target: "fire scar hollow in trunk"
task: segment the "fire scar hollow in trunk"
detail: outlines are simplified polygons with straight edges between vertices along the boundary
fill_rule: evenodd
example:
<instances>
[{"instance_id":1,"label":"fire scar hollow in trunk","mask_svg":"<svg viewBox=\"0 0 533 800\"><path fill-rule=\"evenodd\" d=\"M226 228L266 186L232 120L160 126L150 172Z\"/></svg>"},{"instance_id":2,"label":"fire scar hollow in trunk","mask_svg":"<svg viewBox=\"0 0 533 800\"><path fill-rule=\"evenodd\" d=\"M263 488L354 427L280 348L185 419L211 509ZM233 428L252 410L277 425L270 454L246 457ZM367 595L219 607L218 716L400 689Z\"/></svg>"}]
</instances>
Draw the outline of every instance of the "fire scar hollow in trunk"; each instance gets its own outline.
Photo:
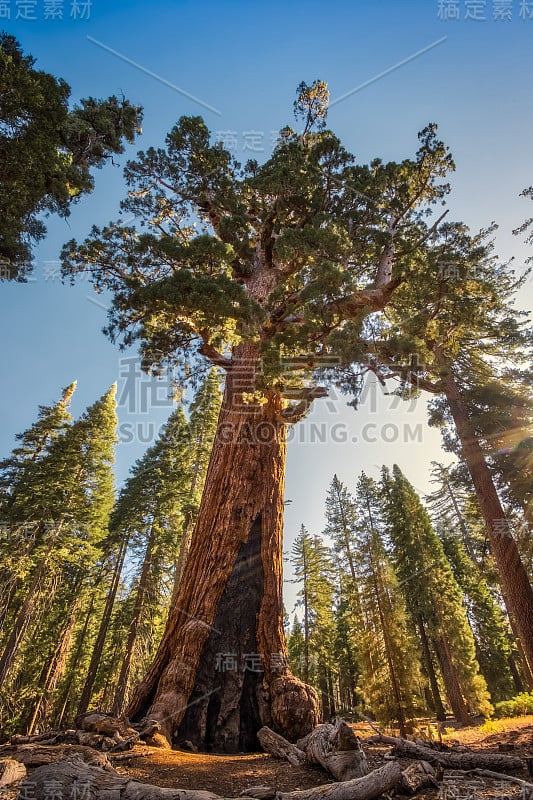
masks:
<instances>
[{"instance_id":1,"label":"fire scar hollow in trunk","mask_svg":"<svg viewBox=\"0 0 533 800\"><path fill-rule=\"evenodd\" d=\"M272 391L260 402L251 402L259 361L255 346L242 344L235 348L227 376L225 393L198 518L181 583L174 596L163 638L147 676L134 692L128 712L133 719L146 715L158 720L170 742L190 741L202 749L228 752L258 750L256 732L266 724L291 740L307 734L318 722L318 697L313 689L297 680L288 670L282 622L282 556L283 500L286 447L286 425L281 418L282 397Z\"/></svg>"}]
</instances>

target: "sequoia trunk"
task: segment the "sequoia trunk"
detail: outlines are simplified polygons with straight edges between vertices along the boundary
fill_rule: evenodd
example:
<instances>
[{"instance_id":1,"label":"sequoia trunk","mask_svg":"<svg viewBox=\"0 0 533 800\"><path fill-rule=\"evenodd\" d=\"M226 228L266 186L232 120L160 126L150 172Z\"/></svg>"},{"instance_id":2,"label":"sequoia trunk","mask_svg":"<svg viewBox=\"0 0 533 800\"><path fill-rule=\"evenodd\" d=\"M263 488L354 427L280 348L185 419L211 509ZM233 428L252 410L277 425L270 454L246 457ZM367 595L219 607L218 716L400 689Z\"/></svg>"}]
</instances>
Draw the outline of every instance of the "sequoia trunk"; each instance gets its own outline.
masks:
<instances>
[{"instance_id":1,"label":"sequoia trunk","mask_svg":"<svg viewBox=\"0 0 533 800\"><path fill-rule=\"evenodd\" d=\"M288 670L282 620L282 547L283 501L286 443L285 425L279 421L283 398L273 391L259 401L255 394L260 359L255 345L243 344L236 347L227 374L224 396L198 518L181 580L174 597L163 638L147 676L135 689L127 713L132 719L147 715L159 721L168 740L188 740L201 748L228 752L258 749L256 732L267 724L291 740L307 734L318 721L318 698L314 690L294 678Z\"/></svg>"},{"instance_id":2,"label":"sequoia trunk","mask_svg":"<svg viewBox=\"0 0 533 800\"><path fill-rule=\"evenodd\" d=\"M462 451L472 479L488 533L491 550L497 565L503 594L509 615L513 620L529 668L533 671L533 589L530 583L499 498L482 449L475 434L459 389L452 372L449 369L444 378L444 390L461 445Z\"/></svg>"}]
</instances>

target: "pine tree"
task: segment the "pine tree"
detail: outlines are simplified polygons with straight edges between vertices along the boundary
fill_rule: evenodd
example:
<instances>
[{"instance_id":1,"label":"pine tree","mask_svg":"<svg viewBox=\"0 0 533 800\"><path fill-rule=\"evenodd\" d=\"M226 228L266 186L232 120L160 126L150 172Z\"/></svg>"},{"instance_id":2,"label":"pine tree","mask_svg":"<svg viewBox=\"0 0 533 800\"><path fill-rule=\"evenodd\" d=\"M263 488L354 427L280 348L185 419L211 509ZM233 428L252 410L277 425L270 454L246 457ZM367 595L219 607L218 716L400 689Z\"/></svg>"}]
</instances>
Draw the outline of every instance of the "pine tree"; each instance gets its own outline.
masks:
<instances>
[{"instance_id":1,"label":"pine tree","mask_svg":"<svg viewBox=\"0 0 533 800\"><path fill-rule=\"evenodd\" d=\"M141 564L138 580L133 589L134 595L120 674L118 678L114 702L115 708L120 710L127 692L132 663L135 659L135 648L142 625L149 612L162 613L160 606L164 605L163 588L176 558L183 519L182 507L188 500L187 491L190 485L190 454L188 426L182 407L178 406L169 418L157 440L135 464L125 485L121 491L111 519L111 532L120 545L100 627L94 646L78 708L78 714L84 713L89 706L108 630L126 551L128 547L141 552Z\"/></svg>"},{"instance_id":2,"label":"pine tree","mask_svg":"<svg viewBox=\"0 0 533 800\"><path fill-rule=\"evenodd\" d=\"M40 504L39 477L41 460L45 458L51 445L66 429L73 419L67 410L76 386L74 382L63 391L61 398L54 406L40 406L37 421L26 431L15 436L20 443L9 457L0 462L0 521L2 536L0 547L0 577L1 585L0 608L0 619L3 624L9 609L13 610L15 593L31 564L31 553L42 541L46 533L47 518ZM14 551L17 557L13 558Z\"/></svg>"},{"instance_id":3,"label":"pine tree","mask_svg":"<svg viewBox=\"0 0 533 800\"><path fill-rule=\"evenodd\" d=\"M191 472L189 438L189 427L182 408L178 406L171 416L157 441L142 460L143 480L143 513L136 525L136 536L143 542L144 550L135 596L132 617L130 621L127 642L114 700L114 713L121 713L127 695L135 649L143 622L153 630L155 612L165 606L161 590L165 577L170 578L182 537L184 517L183 509L188 499L188 491L191 484ZM133 521L128 512L128 525Z\"/></svg>"},{"instance_id":4,"label":"pine tree","mask_svg":"<svg viewBox=\"0 0 533 800\"><path fill-rule=\"evenodd\" d=\"M502 612L488 586L483 574L467 553L463 544L456 536L453 529L444 523L435 528L443 545L444 551L451 565L456 580L463 593L469 620L474 635L476 646L476 657L483 675L486 680L493 702L511 698L513 691L512 677L509 662L511 657L510 630Z\"/></svg>"},{"instance_id":5,"label":"pine tree","mask_svg":"<svg viewBox=\"0 0 533 800\"><path fill-rule=\"evenodd\" d=\"M356 628L356 644L361 670L360 680L363 694L374 715L385 724L397 718L402 736L406 734L406 723L422 705L420 692L422 683L413 634L409 631L405 607L384 545L379 493L376 484L363 473L359 480L355 497L351 496L345 486L334 476L326 502L326 531L332 538L341 563L346 571L346 601L352 606L358 624Z\"/></svg>"},{"instance_id":6,"label":"pine tree","mask_svg":"<svg viewBox=\"0 0 533 800\"><path fill-rule=\"evenodd\" d=\"M186 427L182 411L178 410L171 416L156 446L151 448L135 465L128 480L120 492L110 525L110 536L115 542L115 548L111 555L112 569L107 597L78 708L78 713L85 711L93 694L109 684L119 656L125 649L117 640L118 632L112 619L126 554L131 543L134 550L144 550L144 563L130 597L122 602L123 611L115 617L127 645L122 667L112 679L118 686L109 707L122 708L133 663L135 676L144 661L132 651L139 650L139 634L143 631L150 638L167 611L168 598L164 599L160 590L165 582L157 572L157 563L168 577L169 565L154 552L169 554L169 546L163 546L163 535L156 524L148 531L147 526L157 498L162 509L166 503L180 510L180 541L175 572L173 594L177 591L190 544L190 537L196 516L220 406L220 395L216 370L211 370L198 389L191 404L189 423ZM109 635L114 643L110 660L106 661L106 641ZM152 616L153 624L145 629L141 620ZM124 631L125 619L130 616Z\"/></svg>"},{"instance_id":7,"label":"pine tree","mask_svg":"<svg viewBox=\"0 0 533 800\"><path fill-rule=\"evenodd\" d=\"M147 150L125 168L130 192L121 209L139 220L140 231L121 222L93 232L84 244L69 243L62 252L65 274L89 273L96 287L114 293L108 332L139 343L145 364L176 367L177 375L190 376L200 357L226 371L225 394L191 549L161 644L147 675L135 691L127 712L133 718L149 715L160 720L169 741L182 723L191 742L238 749L242 738L253 743L261 721L258 707L275 710L274 726L292 739L307 733L317 719L317 697L271 657L286 653L281 596L283 490L287 426L303 418L313 400L327 393L313 378L326 353L336 356L358 340L365 317L384 308L404 278L389 244L392 229L403 249L412 253L428 233L422 214L448 191L442 180L454 164L432 125L421 133L418 155L399 164L356 165L335 136L325 129L328 90L318 80L311 86L300 85L296 109L306 124L301 134L284 127L271 157L262 166L252 160L241 168L224 148L212 141L202 118L182 118L167 136L165 148ZM264 671L260 684L244 674L221 685L217 671L216 651L233 652L235 615L251 647L259 653ZM259 553L265 578L259 588L254 570L243 576L239 566L244 554ZM222 731L214 710L218 704L237 709L241 718ZM203 694L194 722L184 719L192 693ZM191 625L191 619L202 620L201 630Z\"/></svg>"},{"instance_id":8,"label":"pine tree","mask_svg":"<svg viewBox=\"0 0 533 800\"><path fill-rule=\"evenodd\" d=\"M306 643L304 633L300 622L297 615L295 615L290 633L287 640L288 650L288 658L291 669L298 678L304 680L304 669L306 668L308 674L308 651L307 654L307 665L306 662Z\"/></svg>"},{"instance_id":9,"label":"pine tree","mask_svg":"<svg viewBox=\"0 0 533 800\"><path fill-rule=\"evenodd\" d=\"M379 673L373 678L377 688L372 693L376 716L386 722L397 718L401 736L406 735L406 720L414 718L416 712L422 710L420 661L417 657L415 640L407 622L407 613L399 591L398 583L385 547L381 510L381 498L377 484L362 473L357 485L356 500L359 519L359 537L358 558L360 566L360 575L363 582L363 601L367 608L367 616L374 619L373 627L378 635L377 662L381 661L385 679L385 686L379 686L380 680Z\"/></svg>"},{"instance_id":10,"label":"pine tree","mask_svg":"<svg viewBox=\"0 0 533 800\"><path fill-rule=\"evenodd\" d=\"M442 546L432 526L431 521L416 492L395 464L392 474L384 467L382 480L385 502L384 508L389 534L393 547L395 567L407 605L415 620L425 627L435 649L449 702L456 717L462 724L470 724L469 709L489 716L492 710L484 678L480 675L475 653L475 644L460 591Z\"/></svg>"},{"instance_id":11,"label":"pine tree","mask_svg":"<svg viewBox=\"0 0 533 800\"><path fill-rule=\"evenodd\" d=\"M426 391L432 395L430 423L441 425L446 447L460 453L470 473L485 524L492 554L496 562L507 611L528 663L529 673L533 672L533 589L497 488L499 474L527 511L528 489L519 489L520 479L509 458L498 445L505 440L525 445L522 452L527 454L530 435L530 413L526 410L527 427L515 429L512 408L527 408L523 398L531 395L530 349L532 332L526 328L526 314L515 309L514 301L526 278L517 278L506 264L500 264L492 252L491 229L472 237L464 225L449 222L425 241L416 276L401 285L387 319L380 318L365 337L367 353L363 359L354 352L351 360L378 374L383 384L388 380L398 381L397 393L404 395L414 387L415 392ZM346 371L343 377L345 388L358 388L361 380L361 368Z\"/></svg>"},{"instance_id":12,"label":"pine tree","mask_svg":"<svg viewBox=\"0 0 533 800\"><path fill-rule=\"evenodd\" d=\"M509 625L501 608L502 599L498 591L497 575L491 559L487 559L485 530L468 473L459 465L453 468L433 462L433 482L437 488L426 499L436 525L436 529L463 595L476 641L476 654L482 673L487 681L489 690L494 701L502 700L510 696L513 677L516 673L515 661L518 654L513 651ZM519 684L516 688L519 692L523 687Z\"/></svg>"},{"instance_id":13,"label":"pine tree","mask_svg":"<svg viewBox=\"0 0 533 800\"><path fill-rule=\"evenodd\" d=\"M348 636L344 636L344 647L349 659L349 664L353 663L352 652L355 652L357 663L357 672L363 684L367 684L367 677L375 673L375 660L373 650L374 637L369 632L364 612L362 593L359 581L357 537L358 521L354 499L335 474L326 499L326 525L324 533L331 538L336 554L341 592L338 604L338 612L344 601L346 606L342 613L342 625L350 627L353 633L353 651ZM362 697L368 697L363 688L360 693Z\"/></svg>"},{"instance_id":14,"label":"pine tree","mask_svg":"<svg viewBox=\"0 0 533 800\"><path fill-rule=\"evenodd\" d=\"M23 53L21 46L13 36L1 31L0 40L0 278L24 280L31 268L31 245L45 236L46 229L40 217L43 212L54 212L67 217L71 203L92 190L94 182L91 170L101 166L114 155L124 151L124 142L131 142L140 131L141 109L115 97L98 101L93 98L82 100L80 105L68 110L70 88L66 82L34 67L35 59Z\"/></svg>"},{"instance_id":15,"label":"pine tree","mask_svg":"<svg viewBox=\"0 0 533 800\"><path fill-rule=\"evenodd\" d=\"M303 636L303 654L302 675L305 682L309 682L320 690L323 718L330 717L334 712L334 699L330 690L330 678L333 667L333 648L335 631L334 620L334 589L333 578L334 574L330 551L319 537L310 535L303 525L292 549L292 561L296 582L302 584L298 594L298 605L302 606Z\"/></svg>"},{"instance_id":16,"label":"pine tree","mask_svg":"<svg viewBox=\"0 0 533 800\"><path fill-rule=\"evenodd\" d=\"M112 467L116 437L115 385L103 397L89 408L80 419L68 427L52 441L45 456L35 463L39 466L33 473L33 491L47 534L31 553L31 563L26 579L20 589L21 602L3 644L3 652L0 658L0 673L2 685L14 676L15 660L32 626L39 631L39 622L45 609L53 616L53 602L69 603L74 602L80 579L90 573L92 565L97 564L101 545L107 533L108 522L114 499ZM35 653L30 652L31 659L35 660Z\"/></svg>"},{"instance_id":17,"label":"pine tree","mask_svg":"<svg viewBox=\"0 0 533 800\"><path fill-rule=\"evenodd\" d=\"M359 674L359 667L357 659L357 642L356 638L357 632L353 626L353 618L342 582L342 576L339 577L340 589L335 610L335 633L334 650L338 671L338 681L339 703L342 710L353 711L358 703L358 696L357 689Z\"/></svg>"}]
</instances>

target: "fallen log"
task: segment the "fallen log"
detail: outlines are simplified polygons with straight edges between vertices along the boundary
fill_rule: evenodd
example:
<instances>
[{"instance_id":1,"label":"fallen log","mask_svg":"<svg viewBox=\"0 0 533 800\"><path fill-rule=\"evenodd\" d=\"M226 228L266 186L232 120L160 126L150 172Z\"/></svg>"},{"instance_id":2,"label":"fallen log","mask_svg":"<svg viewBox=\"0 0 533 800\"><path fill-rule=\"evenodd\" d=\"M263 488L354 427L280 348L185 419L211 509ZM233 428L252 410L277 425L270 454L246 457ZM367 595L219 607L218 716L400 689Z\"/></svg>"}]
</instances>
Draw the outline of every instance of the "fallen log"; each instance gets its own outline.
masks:
<instances>
[{"instance_id":1,"label":"fallen log","mask_svg":"<svg viewBox=\"0 0 533 800\"><path fill-rule=\"evenodd\" d=\"M53 782L55 796L67 798L76 796L82 787L89 788L91 800L108 800L112 796L118 796L122 800L223 800L218 796L208 791L164 788L143 783L102 768L88 764L77 757L37 768L21 785L21 797L31 797L35 800L50 800L50 786ZM285 793L256 786L257 796L252 788L243 796L263 800L274 797L278 800L373 800L396 786L402 777L401 766L395 761L358 779Z\"/></svg>"},{"instance_id":2,"label":"fallen log","mask_svg":"<svg viewBox=\"0 0 533 800\"><path fill-rule=\"evenodd\" d=\"M276 789L271 787L261 786L254 786L247 789L240 793L240 797L254 798L254 800L275 800L277 794Z\"/></svg>"},{"instance_id":3,"label":"fallen log","mask_svg":"<svg viewBox=\"0 0 533 800\"><path fill-rule=\"evenodd\" d=\"M20 797L30 797L34 800L50 800L50 785L54 785L54 797L68 798L86 796L94 800L108 800L113 797L120 797L120 800L221 800L217 795L206 791L163 788L143 783L118 774L115 770L105 770L99 767L90 765L76 757L38 768L21 785ZM81 794L85 789L85 795Z\"/></svg>"},{"instance_id":4,"label":"fallen log","mask_svg":"<svg viewBox=\"0 0 533 800\"><path fill-rule=\"evenodd\" d=\"M0 758L10 758L32 768L56 763L68 757L77 756L87 764L101 767L108 770L113 770L107 755L92 748L76 745L51 745L28 744L18 746L10 745L0 746Z\"/></svg>"},{"instance_id":5,"label":"fallen log","mask_svg":"<svg viewBox=\"0 0 533 800\"><path fill-rule=\"evenodd\" d=\"M289 761L294 766L298 766L304 763L306 759L306 754L295 745L292 744L283 737L266 726L258 730L257 737L263 749L274 757Z\"/></svg>"},{"instance_id":6,"label":"fallen log","mask_svg":"<svg viewBox=\"0 0 533 800\"><path fill-rule=\"evenodd\" d=\"M324 724L317 727L309 734L294 745L264 726L258 733L258 738L264 750L274 756L287 760L294 765L306 763L320 766L333 776L337 781L345 781L361 777L367 774L368 770L366 759L359 740L348 725L337 717L335 724Z\"/></svg>"},{"instance_id":7,"label":"fallen log","mask_svg":"<svg viewBox=\"0 0 533 800\"><path fill-rule=\"evenodd\" d=\"M392 745L394 755L400 757L424 760L432 764L438 762L444 767L455 769L469 770L478 768L499 769L504 771L520 769L524 766L520 757L501 754L490 754L473 751L462 753L458 753L450 751L443 752L402 739L381 734L370 738L375 742Z\"/></svg>"},{"instance_id":8,"label":"fallen log","mask_svg":"<svg viewBox=\"0 0 533 800\"><path fill-rule=\"evenodd\" d=\"M272 790L273 794L268 794L265 787L256 787L260 790L256 795L253 788L247 789L243 794L248 797L252 797L258 800L271 800L274 796L276 800L372 800L394 788L402 780L402 770L398 762L390 762L382 767L369 773L362 777L351 780L324 785L317 787L289 792L276 792Z\"/></svg>"},{"instance_id":9,"label":"fallen log","mask_svg":"<svg viewBox=\"0 0 533 800\"><path fill-rule=\"evenodd\" d=\"M2 759L0 762L0 787L10 786L26 777L26 769L24 765L12 759Z\"/></svg>"},{"instance_id":10,"label":"fallen log","mask_svg":"<svg viewBox=\"0 0 533 800\"><path fill-rule=\"evenodd\" d=\"M328 724L321 725L314 729L306 738L305 755L308 763L322 766L327 771L338 781L347 781L362 777L368 773L367 761L359 740L349 726L341 719L337 718L334 725Z\"/></svg>"},{"instance_id":11,"label":"fallen log","mask_svg":"<svg viewBox=\"0 0 533 800\"><path fill-rule=\"evenodd\" d=\"M126 717L114 717L108 714L93 711L77 716L75 722L76 728L85 731L107 736L117 741L121 741L140 738L139 732L130 726L129 721Z\"/></svg>"},{"instance_id":12,"label":"fallen log","mask_svg":"<svg viewBox=\"0 0 533 800\"><path fill-rule=\"evenodd\" d=\"M116 739L110 737L102 734L98 734L88 731L76 731L75 739L73 743L88 747L105 752L109 752L119 748L126 749L126 742L129 740L124 740L121 742L117 742ZM58 743L62 743L60 736ZM127 746L130 747L129 743Z\"/></svg>"},{"instance_id":13,"label":"fallen log","mask_svg":"<svg viewBox=\"0 0 533 800\"><path fill-rule=\"evenodd\" d=\"M71 734L75 731L67 731L52 730L37 734L28 735L16 734L12 735L10 740L11 744L17 745L54 740L59 736L63 736L66 734Z\"/></svg>"}]
</instances>

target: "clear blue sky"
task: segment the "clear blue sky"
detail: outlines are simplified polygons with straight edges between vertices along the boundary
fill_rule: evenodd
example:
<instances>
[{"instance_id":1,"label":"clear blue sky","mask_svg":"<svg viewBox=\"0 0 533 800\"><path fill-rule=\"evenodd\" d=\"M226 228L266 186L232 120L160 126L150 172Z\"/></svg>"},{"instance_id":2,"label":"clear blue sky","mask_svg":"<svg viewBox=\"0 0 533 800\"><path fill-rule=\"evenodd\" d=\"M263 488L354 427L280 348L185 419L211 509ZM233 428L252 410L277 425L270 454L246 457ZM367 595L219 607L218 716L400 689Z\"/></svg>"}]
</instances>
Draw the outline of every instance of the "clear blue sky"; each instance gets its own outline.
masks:
<instances>
[{"instance_id":1,"label":"clear blue sky","mask_svg":"<svg viewBox=\"0 0 533 800\"><path fill-rule=\"evenodd\" d=\"M327 80L333 100L328 122L358 159L402 159L417 150L416 132L434 120L458 162L450 203L451 217L463 220L476 229L496 220L501 226L497 245L503 259L514 255L520 267L529 251L510 233L533 209L518 193L533 181L533 111L531 77L533 2L407 0L294 2L157 2L93 0L91 6L69 0L6 0L0 24L37 58L37 66L65 78L72 87L72 99L121 93L144 107L143 135L129 153L163 142L165 134L182 114L202 114L210 127L241 157L267 157L273 132L292 120L292 101L299 81ZM65 239L84 236L92 225L113 220L124 191L119 167L108 166L97 174L97 191L75 208L69 221L49 220L49 236L37 250L34 280L26 285L0 284L2 391L0 398L0 455L10 452L15 435L33 422L38 404L53 402L63 385L79 380L72 412L78 414L117 379L121 396L127 388L125 358L101 333L106 314L88 285L61 286L53 264ZM286 541L287 550L302 521L313 533L321 531L324 496L334 471L351 486L362 469L376 476L380 464L397 462L420 491L428 490L428 461L440 457L438 433L426 429L424 404L396 409L372 387L360 412L347 409L343 397L319 402L311 417L294 431L288 458ZM127 396L119 409L123 440L117 454L117 479L120 483L154 431L170 412L161 389L155 399L146 378L137 388L134 414L128 409ZM533 308L533 285L530 281L520 306ZM312 425L316 438L327 428L329 442L309 444ZM63 19L48 19L54 6L63 10ZM141 391L145 391L149 406L142 408ZM35 19L15 18L29 12Z\"/></svg>"}]
</instances>

